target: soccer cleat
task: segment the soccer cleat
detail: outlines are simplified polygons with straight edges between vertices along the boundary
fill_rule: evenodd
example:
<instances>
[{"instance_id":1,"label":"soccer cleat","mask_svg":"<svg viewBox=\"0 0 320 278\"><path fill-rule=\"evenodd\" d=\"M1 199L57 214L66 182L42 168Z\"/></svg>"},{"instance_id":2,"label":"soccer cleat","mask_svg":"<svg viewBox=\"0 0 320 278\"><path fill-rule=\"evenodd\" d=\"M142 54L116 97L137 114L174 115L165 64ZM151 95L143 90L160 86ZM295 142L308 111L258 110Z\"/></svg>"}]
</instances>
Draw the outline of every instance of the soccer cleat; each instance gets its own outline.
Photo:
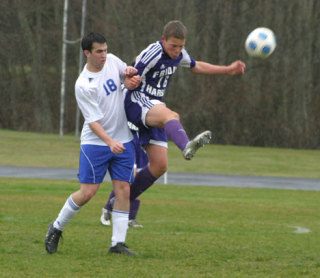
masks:
<instances>
[{"instance_id":1,"label":"soccer cleat","mask_svg":"<svg viewBox=\"0 0 320 278\"><path fill-rule=\"evenodd\" d=\"M209 143L212 137L212 135L211 131L205 131L195 137L195 138L188 142L184 150L183 151L183 155L186 160L191 160L194 155L199 148L204 146L204 145Z\"/></svg>"},{"instance_id":2,"label":"soccer cleat","mask_svg":"<svg viewBox=\"0 0 320 278\"><path fill-rule=\"evenodd\" d=\"M45 239L45 245L46 251L50 254L55 253L57 250L60 238L61 236L62 238L62 231L58 230L59 229L54 228L53 224L51 223L48 228L48 230Z\"/></svg>"},{"instance_id":3,"label":"soccer cleat","mask_svg":"<svg viewBox=\"0 0 320 278\"><path fill-rule=\"evenodd\" d=\"M136 228L143 228L143 225L139 223L138 223L136 219L131 219L133 220L129 220L128 225L129 227Z\"/></svg>"},{"instance_id":4,"label":"soccer cleat","mask_svg":"<svg viewBox=\"0 0 320 278\"><path fill-rule=\"evenodd\" d=\"M129 256L135 256L136 254L127 247L129 246L126 246L126 244L122 242L118 242L116 245L109 248L109 253L119 254L123 254Z\"/></svg>"},{"instance_id":5,"label":"soccer cleat","mask_svg":"<svg viewBox=\"0 0 320 278\"><path fill-rule=\"evenodd\" d=\"M111 215L110 211L106 210L108 209L102 208L102 213L100 219L101 224L107 226L111 226Z\"/></svg>"}]
</instances>

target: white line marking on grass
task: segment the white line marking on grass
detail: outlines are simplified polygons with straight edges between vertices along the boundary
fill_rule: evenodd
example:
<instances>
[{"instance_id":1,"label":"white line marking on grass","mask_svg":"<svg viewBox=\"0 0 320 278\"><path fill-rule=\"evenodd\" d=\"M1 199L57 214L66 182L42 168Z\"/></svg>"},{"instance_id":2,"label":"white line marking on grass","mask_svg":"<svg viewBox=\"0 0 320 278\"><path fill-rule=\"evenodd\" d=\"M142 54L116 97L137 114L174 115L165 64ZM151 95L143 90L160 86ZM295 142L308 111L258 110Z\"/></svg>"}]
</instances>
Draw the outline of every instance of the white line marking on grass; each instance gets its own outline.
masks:
<instances>
[{"instance_id":1,"label":"white line marking on grass","mask_svg":"<svg viewBox=\"0 0 320 278\"><path fill-rule=\"evenodd\" d=\"M299 226L290 226L295 229L294 232L294 233L299 234L311 233L310 232L312 231L308 228Z\"/></svg>"}]
</instances>

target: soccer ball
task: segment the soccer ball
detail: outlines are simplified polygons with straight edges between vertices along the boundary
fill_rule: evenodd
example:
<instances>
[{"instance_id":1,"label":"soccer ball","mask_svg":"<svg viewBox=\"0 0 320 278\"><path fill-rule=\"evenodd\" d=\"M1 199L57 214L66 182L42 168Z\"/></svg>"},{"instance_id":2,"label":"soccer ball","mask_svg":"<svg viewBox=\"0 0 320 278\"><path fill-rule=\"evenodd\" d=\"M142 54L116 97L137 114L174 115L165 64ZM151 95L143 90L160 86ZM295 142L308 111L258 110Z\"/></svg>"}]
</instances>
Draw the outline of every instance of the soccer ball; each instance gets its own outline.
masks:
<instances>
[{"instance_id":1,"label":"soccer ball","mask_svg":"<svg viewBox=\"0 0 320 278\"><path fill-rule=\"evenodd\" d=\"M276 41L275 36L272 30L269 29L264 27L259 27L252 31L248 36L245 43L245 48L249 56L262 58L266 58L272 54L276 47Z\"/></svg>"}]
</instances>

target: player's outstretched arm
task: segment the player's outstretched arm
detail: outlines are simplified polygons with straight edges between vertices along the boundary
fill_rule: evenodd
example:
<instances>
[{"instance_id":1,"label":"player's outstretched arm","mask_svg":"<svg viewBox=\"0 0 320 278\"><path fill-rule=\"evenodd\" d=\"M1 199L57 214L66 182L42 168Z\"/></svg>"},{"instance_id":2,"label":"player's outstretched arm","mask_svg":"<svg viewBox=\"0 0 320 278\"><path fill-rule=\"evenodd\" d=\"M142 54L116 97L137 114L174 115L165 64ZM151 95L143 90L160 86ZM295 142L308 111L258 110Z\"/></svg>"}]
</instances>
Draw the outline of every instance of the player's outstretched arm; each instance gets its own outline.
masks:
<instances>
[{"instance_id":1,"label":"player's outstretched arm","mask_svg":"<svg viewBox=\"0 0 320 278\"><path fill-rule=\"evenodd\" d=\"M192 68L192 72L194 73L205 74L224 74L229 75L244 74L246 66L244 62L238 60L228 65L216 65L201 61L196 61L196 65Z\"/></svg>"}]
</instances>

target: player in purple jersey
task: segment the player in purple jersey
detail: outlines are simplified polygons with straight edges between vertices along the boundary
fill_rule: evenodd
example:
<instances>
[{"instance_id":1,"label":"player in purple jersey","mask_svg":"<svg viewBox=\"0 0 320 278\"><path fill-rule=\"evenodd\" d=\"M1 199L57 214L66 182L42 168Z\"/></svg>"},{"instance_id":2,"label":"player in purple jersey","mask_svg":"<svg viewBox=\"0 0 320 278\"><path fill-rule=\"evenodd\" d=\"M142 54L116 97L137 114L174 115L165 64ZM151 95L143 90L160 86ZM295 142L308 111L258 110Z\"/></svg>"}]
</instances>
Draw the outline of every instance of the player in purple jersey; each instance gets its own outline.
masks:
<instances>
[{"instance_id":1,"label":"player in purple jersey","mask_svg":"<svg viewBox=\"0 0 320 278\"><path fill-rule=\"evenodd\" d=\"M136 199L140 194L146 190L162 175L167 171L168 158L167 155L167 138L173 141L182 152L185 159L190 160L198 149L209 142L212 136L210 131L206 131L200 134L190 141L180 121L178 114L167 107L163 101L166 89L172 76L179 66L190 68L193 73L208 74L224 74L228 75L243 74L245 70L245 64L241 61L236 61L226 66L216 65L201 61L195 61L188 53L185 48L187 29L180 21L170 21L165 25L161 40L151 44L138 55L134 65L142 79L140 86L133 90L129 90L126 95L125 102L125 107L127 119L139 128L140 141L148 154L149 164L145 167L137 174L131 187L130 198L132 200Z\"/></svg>"}]
</instances>

